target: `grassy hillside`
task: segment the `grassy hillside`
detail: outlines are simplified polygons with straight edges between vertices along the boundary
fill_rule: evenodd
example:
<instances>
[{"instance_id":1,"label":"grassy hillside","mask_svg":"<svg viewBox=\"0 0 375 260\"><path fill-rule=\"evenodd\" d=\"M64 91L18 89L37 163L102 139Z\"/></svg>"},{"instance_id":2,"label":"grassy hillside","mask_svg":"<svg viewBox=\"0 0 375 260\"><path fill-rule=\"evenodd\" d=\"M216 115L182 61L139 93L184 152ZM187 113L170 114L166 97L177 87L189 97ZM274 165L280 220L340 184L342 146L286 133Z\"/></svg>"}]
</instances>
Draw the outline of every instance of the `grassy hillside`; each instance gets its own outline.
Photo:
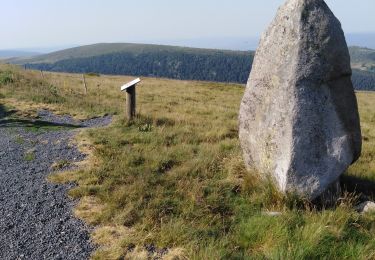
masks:
<instances>
[{"instance_id":1,"label":"grassy hillside","mask_svg":"<svg viewBox=\"0 0 375 260\"><path fill-rule=\"evenodd\" d=\"M134 44L113 43L111 44L98 44L73 48L29 59L13 59L8 61L18 64L27 64L27 68L49 71L61 72L84 73L92 72L111 75L123 75L146 76L190 80L202 80L206 81L246 83L248 78L255 52L233 51L187 48L169 46ZM351 47L350 52L352 56L355 88L359 90L375 90L374 74L361 71L374 72L375 64L375 51L370 49L355 47Z\"/></svg>"},{"instance_id":2,"label":"grassy hillside","mask_svg":"<svg viewBox=\"0 0 375 260\"><path fill-rule=\"evenodd\" d=\"M48 107L62 113L69 113L81 117L112 113L116 115L112 125L104 129L84 130L77 139L80 147L91 155L84 168L52 177L53 182L76 181L78 186L69 192L72 197L81 199L75 214L96 227L91 237L100 246L93 259L147 259L145 247L154 246L157 250L168 248L169 252L165 259L276 259L373 259L375 255L375 214L361 215L355 212L352 206L358 199L357 195L364 194L374 200L375 166L375 93L357 92L361 115L364 147L361 159L349 169L342 181L345 191L335 208L319 209L312 204L279 194L270 183L260 181L256 174L245 171L237 136L237 119L240 101L244 91L240 85L146 78L138 88L138 114L135 122L127 122L123 119L124 97L119 91L119 86L130 78L119 76L87 77L89 93L85 96L79 75L71 74L45 73L45 81L37 71L22 71L15 68L0 67L0 103L6 106L30 113L38 107ZM280 211L283 215L275 217L265 215L264 211Z\"/></svg>"},{"instance_id":3,"label":"grassy hillside","mask_svg":"<svg viewBox=\"0 0 375 260\"><path fill-rule=\"evenodd\" d=\"M161 45L143 44L123 43L99 43L97 44L89 45L72 48L67 49L47 54L40 55L35 57L14 60L10 59L8 61L12 63L21 64L53 63L66 60L75 59L86 58L116 53L131 53L137 55L144 53L169 51L172 52L207 54L220 52L224 54L236 53L249 56L254 52L217 50L209 49L190 48ZM375 64L375 50L363 47L353 46L354 47L349 47L352 63L355 66L366 64Z\"/></svg>"},{"instance_id":4,"label":"grassy hillside","mask_svg":"<svg viewBox=\"0 0 375 260\"><path fill-rule=\"evenodd\" d=\"M89 45L72 48L55 52L48 54L42 55L28 59L20 60L17 61L17 64L23 64L28 63L32 64L39 63L54 63L60 61L72 59L87 58L96 56L100 56L108 54L119 53L130 53L136 55L144 53L154 53L167 51L170 52L178 52L190 54L214 54L219 52L225 54L230 54L235 53L240 54L249 53L251 52L239 51L220 50L192 48L162 45L144 44L122 43L99 43L97 44ZM10 62L13 60L9 60Z\"/></svg>"},{"instance_id":5,"label":"grassy hillside","mask_svg":"<svg viewBox=\"0 0 375 260\"><path fill-rule=\"evenodd\" d=\"M203 80L225 82L246 82L251 65L253 56L253 52L248 52L187 48L168 46L133 44L98 44L94 45L86 46L66 50L38 57L33 59L21 61L16 61L16 63L26 63L28 68L38 69L48 71L56 71L80 73L94 72L103 74L122 75L136 75L162 77L178 79Z\"/></svg>"}]
</instances>

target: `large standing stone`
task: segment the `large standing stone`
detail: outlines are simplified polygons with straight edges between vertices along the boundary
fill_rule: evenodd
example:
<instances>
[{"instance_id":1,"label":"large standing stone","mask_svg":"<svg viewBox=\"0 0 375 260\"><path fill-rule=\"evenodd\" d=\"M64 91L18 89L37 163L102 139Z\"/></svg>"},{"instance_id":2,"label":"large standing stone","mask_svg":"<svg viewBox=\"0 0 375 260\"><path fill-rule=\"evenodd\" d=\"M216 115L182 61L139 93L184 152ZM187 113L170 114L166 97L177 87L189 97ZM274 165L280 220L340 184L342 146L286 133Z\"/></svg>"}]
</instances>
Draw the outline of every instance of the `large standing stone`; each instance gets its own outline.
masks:
<instances>
[{"instance_id":1,"label":"large standing stone","mask_svg":"<svg viewBox=\"0 0 375 260\"><path fill-rule=\"evenodd\" d=\"M273 179L282 192L296 192L302 196L313 199L319 196L332 184L336 182L341 174L354 162L359 158L361 151L361 133L356 99L351 80L350 57L341 24L323 0L289 0L279 9L276 17L262 38L254 60L253 67L241 105L239 120L239 135L246 165Z\"/></svg>"}]
</instances>

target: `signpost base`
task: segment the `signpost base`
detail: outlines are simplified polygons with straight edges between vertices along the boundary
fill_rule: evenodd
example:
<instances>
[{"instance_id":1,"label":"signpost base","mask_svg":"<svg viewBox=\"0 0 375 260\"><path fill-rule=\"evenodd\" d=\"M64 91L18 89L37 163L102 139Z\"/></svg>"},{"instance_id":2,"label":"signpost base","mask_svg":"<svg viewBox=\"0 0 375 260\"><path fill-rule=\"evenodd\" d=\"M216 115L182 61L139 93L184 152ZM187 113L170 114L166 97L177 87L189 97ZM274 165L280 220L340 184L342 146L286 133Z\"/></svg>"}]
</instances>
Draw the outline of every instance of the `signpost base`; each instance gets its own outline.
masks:
<instances>
[{"instance_id":1,"label":"signpost base","mask_svg":"<svg viewBox=\"0 0 375 260\"><path fill-rule=\"evenodd\" d=\"M135 118L136 110L136 90L135 86L136 85L132 86L127 89L126 90L126 115L128 120L133 120L134 116Z\"/></svg>"}]
</instances>

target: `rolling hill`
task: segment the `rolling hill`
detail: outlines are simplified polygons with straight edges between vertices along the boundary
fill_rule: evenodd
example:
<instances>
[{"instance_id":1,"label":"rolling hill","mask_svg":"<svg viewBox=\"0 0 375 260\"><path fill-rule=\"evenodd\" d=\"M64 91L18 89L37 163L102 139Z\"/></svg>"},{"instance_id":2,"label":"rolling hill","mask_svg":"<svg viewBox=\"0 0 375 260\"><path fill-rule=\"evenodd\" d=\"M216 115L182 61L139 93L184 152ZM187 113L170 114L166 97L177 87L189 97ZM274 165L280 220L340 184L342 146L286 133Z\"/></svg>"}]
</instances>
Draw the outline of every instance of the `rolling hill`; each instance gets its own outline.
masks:
<instances>
[{"instance_id":1,"label":"rolling hill","mask_svg":"<svg viewBox=\"0 0 375 260\"><path fill-rule=\"evenodd\" d=\"M26 64L27 68L44 70L47 71L81 73L96 72L96 73L118 75L135 75L160 77L189 80L197 80L227 82L246 82L251 65L254 52L235 51L191 48L157 45L112 43L110 44L98 44L73 48L33 58L21 60L8 60L8 62L19 64Z\"/></svg>"},{"instance_id":2,"label":"rolling hill","mask_svg":"<svg viewBox=\"0 0 375 260\"><path fill-rule=\"evenodd\" d=\"M81 46L41 55L24 59L15 60L11 59L7 60L11 63L22 64L27 64L54 63L70 59L89 58L111 54L130 53L134 55L138 55L146 53L169 52L180 52L186 54L215 54L220 53L229 55L230 54L239 54L246 55L249 53L253 54L254 52L211 49L195 48L161 45L147 44L125 43L99 43L96 44Z\"/></svg>"},{"instance_id":3,"label":"rolling hill","mask_svg":"<svg viewBox=\"0 0 375 260\"><path fill-rule=\"evenodd\" d=\"M254 56L254 51L238 51L192 48L159 45L120 43L100 43L92 45L77 47L25 59L9 59L8 62L27 66L27 68L58 72L85 73L93 72L103 74L163 77L175 79L225 82L246 83ZM353 74L353 79L356 89L365 90L375 90L375 50L358 47L350 47L350 53L352 58Z\"/></svg>"}]
</instances>

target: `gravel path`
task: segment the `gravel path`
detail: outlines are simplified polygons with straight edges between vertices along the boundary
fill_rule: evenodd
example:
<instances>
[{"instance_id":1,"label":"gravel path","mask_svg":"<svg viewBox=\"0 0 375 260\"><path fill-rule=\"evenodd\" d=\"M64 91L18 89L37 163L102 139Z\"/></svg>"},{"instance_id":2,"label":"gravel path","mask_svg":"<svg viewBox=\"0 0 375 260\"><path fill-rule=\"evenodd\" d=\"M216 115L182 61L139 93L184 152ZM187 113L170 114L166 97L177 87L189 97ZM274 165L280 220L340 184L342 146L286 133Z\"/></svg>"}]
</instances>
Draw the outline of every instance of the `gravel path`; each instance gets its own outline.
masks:
<instances>
[{"instance_id":1,"label":"gravel path","mask_svg":"<svg viewBox=\"0 0 375 260\"><path fill-rule=\"evenodd\" d=\"M56 116L45 110L39 112L38 121L29 121L13 119L0 119L0 259L87 259L94 249L89 237L89 228L79 220L73 217L72 212L75 202L69 199L66 194L73 185L58 185L50 183L45 179L51 171L51 164L58 162L65 166L68 162L77 162L82 160L86 157L70 144L70 140L76 132L71 128L84 127L97 127L107 125L112 121L110 116L77 122L68 116Z\"/></svg>"}]
</instances>

